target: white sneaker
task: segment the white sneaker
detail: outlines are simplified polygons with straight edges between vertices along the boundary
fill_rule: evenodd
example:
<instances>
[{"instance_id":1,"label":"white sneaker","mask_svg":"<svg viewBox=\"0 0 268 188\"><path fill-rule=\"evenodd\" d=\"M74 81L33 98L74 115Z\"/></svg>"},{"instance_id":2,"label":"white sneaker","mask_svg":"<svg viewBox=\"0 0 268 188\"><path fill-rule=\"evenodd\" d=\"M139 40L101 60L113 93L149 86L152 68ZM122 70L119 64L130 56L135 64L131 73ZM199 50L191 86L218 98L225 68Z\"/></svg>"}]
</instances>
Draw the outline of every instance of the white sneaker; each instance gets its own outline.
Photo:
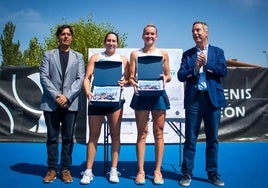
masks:
<instances>
[{"instance_id":1,"label":"white sneaker","mask_svg":"<svg viewBox=\"0 0 268 188\"><path fill-rule=\"evenodd\" d=\"M80 181L81 184L85 185L90 183L93 179L94 175L93 176L92 171L87 169L86 171L82 172L81 171L81 175L83 175L82 179Z\"/></svg>"},{"instance_id":2,"label":"white sneaker","mask_svg":"<svg viewBox=\"0 0 268 188\"><path fill-rule=\"evenodd\" d=\"M110 173L109 174L109 181L112 183L119 183L119 178L117 177L121 175L121 173L115 170L111 170L111 171L106 174Z\"/></svg>"}]
</instances>

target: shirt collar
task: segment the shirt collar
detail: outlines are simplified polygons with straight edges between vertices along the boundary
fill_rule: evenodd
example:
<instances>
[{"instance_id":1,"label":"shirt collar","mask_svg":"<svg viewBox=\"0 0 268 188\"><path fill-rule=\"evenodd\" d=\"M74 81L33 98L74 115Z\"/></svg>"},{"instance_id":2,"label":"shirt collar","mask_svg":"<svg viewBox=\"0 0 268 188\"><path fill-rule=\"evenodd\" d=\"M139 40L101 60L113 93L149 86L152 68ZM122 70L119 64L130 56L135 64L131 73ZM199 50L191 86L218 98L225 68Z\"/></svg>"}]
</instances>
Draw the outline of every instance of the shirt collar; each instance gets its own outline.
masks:
<instances>
[{"instance_id":1,"label":"shirt collar","mask_svg":"<svg viewBox=\"0 0 268 188\"><path fill-rule=\"evenodd\" d=\"M207 51L208 49L209 44L207 44L204 49L205 50L202 50L196 46L197 51L199 52L203 51Z\"/></svg>"}]
</instances>

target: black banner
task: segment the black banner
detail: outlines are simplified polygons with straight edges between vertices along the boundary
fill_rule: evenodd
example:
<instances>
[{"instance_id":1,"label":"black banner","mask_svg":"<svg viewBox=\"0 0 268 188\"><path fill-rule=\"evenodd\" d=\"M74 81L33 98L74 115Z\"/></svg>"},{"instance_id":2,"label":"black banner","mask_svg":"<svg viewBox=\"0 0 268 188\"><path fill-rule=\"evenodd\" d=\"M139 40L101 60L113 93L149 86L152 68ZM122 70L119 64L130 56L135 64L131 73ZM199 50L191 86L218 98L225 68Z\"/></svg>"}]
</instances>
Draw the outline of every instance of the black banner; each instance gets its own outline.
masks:
<instances>
[{"instance_id":1,"label":"black banner","mask_svg":"<svg viewBox=\"0 0 268 188\"><path fill-rule=\"evenodd\" d=\"M227 76L223 79L223 83L228 106L222 110L222 121L219 133L221 141L240 141L267 140L268 136L268 68L229 68ZM44 121L43 112L39 109L42 92L39 78L38 67L1 67L0 74L0 141L29 142L46 142L46 126ZM86 127L87 123L86 112L86 97L82 91L83 101L82 111L79 111L75 134L75 138L76 142L85 143L86 137ZM202 128L198 140L204 140L205 136Z\"/></svg>"},{"instance_id":2,"label":"black banner","mask_svg":"<svg viewBox=\"0 0 268 188\"><path fill-rule=\"evenodd\" d=\"M220 141L257 141L268 140L268 88L267 90L268 82L268 68L229 68L227 76L222 80L225 90L224 88L225 97L227 101L227 107L222 109L222 116L221 123L219 131L219 137ZM201 132L199 136L199 140L205 141L205 136L203 126Z\"/></svg>"},{"instance_id":3,"label":"black banner","mask_svg":"<svg viewBox=\"0 0 268 188\"><path fill-rule=\"evenodd\" d=\"M222 125L220 131L221 138L225 140L236 140L240 141L255 140L263 140L268 138L268 72L268 68L230 68L227 77L223 80L223 84L225 89L225 97L227 100L227 107L223 109L222 114Z\"/></svg>"},{"instance_id":4,"label":"black banner","mask_svg":"<svg viewBox=\"0 0 268 188\"><path fill-rule=\"evenodd\" d=\"M46 126L44 120L43 113L40 109L40 105L42 93L42 89L40 83L39 75L39 71L38 67L1 67L0 74L0 141L31 142L46 142ZM86 132L86 118L84 114L84 110L78 113L78 118L76 126L75 137L76 142L85 142ZM86 99L82 92L83 100L87 100ZM83 103L83 109L85 109L85 103Z\"/></svg>"}]
</instances>

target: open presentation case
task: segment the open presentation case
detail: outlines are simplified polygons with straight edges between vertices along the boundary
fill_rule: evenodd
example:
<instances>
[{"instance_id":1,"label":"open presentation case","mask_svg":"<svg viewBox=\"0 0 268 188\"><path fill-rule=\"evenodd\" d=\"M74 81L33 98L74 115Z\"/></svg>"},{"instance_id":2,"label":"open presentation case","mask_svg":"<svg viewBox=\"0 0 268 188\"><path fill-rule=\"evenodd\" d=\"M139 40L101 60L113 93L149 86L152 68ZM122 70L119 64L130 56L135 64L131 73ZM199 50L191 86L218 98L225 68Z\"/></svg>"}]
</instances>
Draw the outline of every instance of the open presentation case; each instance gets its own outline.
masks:
<instances>
[{"instance_id":1,"label":"open presentation case","mask_svg":"<svg viewBox=\"0 0 268 188\"><path fill-rule=\"evenodd\" d=\"M120 101L121 97L121 86L118 85L118 80L120 80L122 76L122 62L116 61L98 61L100 62L95 62L94 75L92 93L93 93L93 97L91 101L91 104L97 106L119 106Z\"/></svg>"},{"instance_id":2,"label":"open presentation case","mask_svg":"<svg viewBox=\"0 0 268 188\"><path fill-rule=\"evenodd\" d=\"M140 56L142 57L138 57L138 63L137 67L138 75L138 91L140 96L158 96L163 95L164 90L163 81L162 77L159 75L163 73L163 60L162 56Z\"/></svg>"}]
</instances>

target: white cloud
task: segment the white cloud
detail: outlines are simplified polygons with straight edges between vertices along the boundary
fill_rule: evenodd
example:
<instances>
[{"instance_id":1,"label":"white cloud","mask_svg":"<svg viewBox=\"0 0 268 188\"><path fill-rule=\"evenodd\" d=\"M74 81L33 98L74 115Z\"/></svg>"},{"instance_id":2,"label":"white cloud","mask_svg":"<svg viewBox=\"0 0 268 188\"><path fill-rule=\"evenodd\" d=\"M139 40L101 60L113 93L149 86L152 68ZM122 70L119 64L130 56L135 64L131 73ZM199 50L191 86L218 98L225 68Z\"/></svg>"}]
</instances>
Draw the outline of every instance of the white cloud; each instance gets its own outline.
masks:
<instances>
[{"instance_id":1,"label":"white cloud","mask_svg":"<svg viewBox=\"0 0 268 188\"><path fill-rule=\"evenodd\" d=\"M9 13L5 16L1 18L0 19L0 31L3 31L4 27L5 24L10 21L16 26L14 38L14 42L16 42L19 40L21 45L21 49L23 50L28 47L29 42L31 38L36 37L39 39L39 42L43 42L44 37L48 34L50 30L50 26L49 23L44 20L43 21L42 15L38 12L32 9L23 9L21 10L13 13Z\"/></svg>"},{"instance_id":2,"label":"white cloud","mask_svg":"<svg viewBox=\"0 0 268 188\"><path fill-rule=\"evenodd\" d=\"M39 12L36 11L31 9L24 9L17 12L11 13L10 12L7 16L0 18L1 27L1 31L3 29L5 24L10 21L16 26L16 31L19 30L24 30L24 31L33 33L40 32L44 29L49 29L49 25L42 19L42 17Z\"/></svg>"},{"instance_id":3,"label":"white cloud","mask_svg":"<svg viewBox=\"0 0 268 188\"><path fill-rule=\"evenodd\" d=\"M39 13L31 9L24 9L26 10L21 10L17 12L13 13L10 13L0 19L1 22L5 22L9 21L16 22L27 22L31 21L32 22L41 21L41 17Z\"/></svg>"}]
</instances>

